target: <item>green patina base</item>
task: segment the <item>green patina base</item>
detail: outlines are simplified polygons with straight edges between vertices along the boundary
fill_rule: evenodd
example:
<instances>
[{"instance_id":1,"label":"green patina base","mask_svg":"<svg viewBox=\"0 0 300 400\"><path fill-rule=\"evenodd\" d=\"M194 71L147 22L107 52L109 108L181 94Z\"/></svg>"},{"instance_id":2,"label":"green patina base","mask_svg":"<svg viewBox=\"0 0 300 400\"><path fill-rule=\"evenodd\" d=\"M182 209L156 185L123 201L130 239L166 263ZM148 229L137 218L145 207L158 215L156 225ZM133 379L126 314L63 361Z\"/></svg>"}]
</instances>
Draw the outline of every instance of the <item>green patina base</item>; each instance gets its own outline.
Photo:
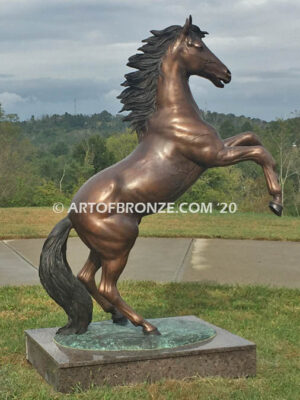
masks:
<instances>
[{"instance_id":1,"label":"green patina base","mask_svg":"<svg viewBox=\"0 0 300 400\"><path fill-rule=\"evenodd\" d=\"M185 346L201 342L205 342L214 337L217 333L214 329L199 321L191 321L175 317L169 318L149 319L149 322L157 327L161 334L160 336L144 334L141 327L136 327L129 323L124 326L114 324L110 321L95 322L90 325L87 332L81 335L69 335L67 336L56 334L53 341L64 347L80 350L103 351L128 351L147 350L170 349L178 347Z\"/></svg>"}]
</instances>

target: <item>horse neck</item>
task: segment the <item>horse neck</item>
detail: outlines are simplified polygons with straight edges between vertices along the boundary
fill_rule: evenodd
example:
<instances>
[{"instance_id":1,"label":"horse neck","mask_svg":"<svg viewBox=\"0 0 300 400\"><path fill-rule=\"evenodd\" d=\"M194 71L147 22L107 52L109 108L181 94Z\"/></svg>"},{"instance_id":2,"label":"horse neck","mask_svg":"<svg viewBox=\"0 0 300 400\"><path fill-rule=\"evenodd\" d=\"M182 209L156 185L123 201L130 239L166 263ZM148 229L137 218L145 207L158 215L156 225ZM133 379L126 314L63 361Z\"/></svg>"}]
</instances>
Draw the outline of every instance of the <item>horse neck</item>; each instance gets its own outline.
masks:
<instances>
[{"instance_id":1,"label":"horse neck","mask_svg":"<svg viewBox=\"0 0 300 400\"><path fill-rule=\"evenodd\" d=\"M157 111L163 109L175 114L179 113L185 110L185 112L199 110L192 95L188 82L188 75L184 69L175 61L170 56L165 59L161 66L160 74L158 79L156 103L156 107Z\"/></svg>"}]
</instances>

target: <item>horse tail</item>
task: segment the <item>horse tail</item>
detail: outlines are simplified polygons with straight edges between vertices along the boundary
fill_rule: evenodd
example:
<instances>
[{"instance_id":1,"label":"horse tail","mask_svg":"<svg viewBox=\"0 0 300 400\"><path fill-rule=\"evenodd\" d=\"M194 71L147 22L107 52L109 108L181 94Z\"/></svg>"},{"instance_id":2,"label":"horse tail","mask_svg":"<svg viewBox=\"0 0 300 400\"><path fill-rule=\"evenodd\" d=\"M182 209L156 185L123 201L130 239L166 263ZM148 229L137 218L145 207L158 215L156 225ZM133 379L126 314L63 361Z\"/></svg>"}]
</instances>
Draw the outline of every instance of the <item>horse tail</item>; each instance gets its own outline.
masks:
<instances>
[{"instance_id":1,"label":"horse tail","mask_svg":"<svg viewBox=\"0 0 300 400\"><path fill-rule=\"evenodd\" d=\"M62 307L68 316L69 319L68 324L58 330L57 333L65 334L84 333L92 319L93 304L90 296L84 285L74 276L68 263L66 257L66 244L70 231L72 228L72 223L67 216L59 222L53 229L44 243L40 258L39 273L40 280L43 286L51 298Z\"/></svg>"}]
</instances>

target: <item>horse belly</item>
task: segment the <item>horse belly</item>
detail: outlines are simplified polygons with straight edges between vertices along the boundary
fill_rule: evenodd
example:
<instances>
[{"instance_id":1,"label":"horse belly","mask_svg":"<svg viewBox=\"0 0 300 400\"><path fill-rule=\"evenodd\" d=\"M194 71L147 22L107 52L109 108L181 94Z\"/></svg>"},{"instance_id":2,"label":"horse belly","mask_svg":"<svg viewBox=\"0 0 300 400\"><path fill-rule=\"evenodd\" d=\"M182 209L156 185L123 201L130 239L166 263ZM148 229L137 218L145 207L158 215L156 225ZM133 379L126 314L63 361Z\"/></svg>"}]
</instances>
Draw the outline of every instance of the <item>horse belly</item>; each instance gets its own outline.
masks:
<instances>
[{"instance_id":1,"label":"horse belly","mask_svg":"<svg viewBox=\"0 0 300 400\"><path fill-rule=\"evenodd\" d=\"M179 197L196 181L203 171L204 169L195 164L190 163L185 160L183 163L166 162L160 165L153 165L149 169L140 171L140 174L132 179L125 180L125 184L122 189L122 193L125 198L134 202L170 202L174 201Z\"/></svg>"}]
</instances>

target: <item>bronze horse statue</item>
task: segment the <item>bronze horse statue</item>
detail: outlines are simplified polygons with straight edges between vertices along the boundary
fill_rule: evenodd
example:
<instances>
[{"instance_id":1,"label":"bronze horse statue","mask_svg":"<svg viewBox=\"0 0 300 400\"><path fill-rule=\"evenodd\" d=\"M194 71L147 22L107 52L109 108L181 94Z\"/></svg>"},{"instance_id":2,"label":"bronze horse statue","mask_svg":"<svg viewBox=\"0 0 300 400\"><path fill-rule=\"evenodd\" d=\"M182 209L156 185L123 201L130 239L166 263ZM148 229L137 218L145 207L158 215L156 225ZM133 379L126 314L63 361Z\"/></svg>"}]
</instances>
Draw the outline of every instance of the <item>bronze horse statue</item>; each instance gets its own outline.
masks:
<instances>
[{"instance_id":1,"label":"bronze horse statue","mask_svg":"<svg viewBox=\"0 0 300 400\"><path fill-rule=\"evenodd\" d=\"M91 177L75 195L72 204L89 203L140 203L173 202L180 196L209 168L228 166L244 161L252 160L263 168L268 190L272 198L268 207L280 217L282 211L281 190L275 170L275 163L271 155L263 146L256 134L247 132L222 140L214 128L202 120L200 112L190 90L188 77L195 75L209 79L216 87L223 88L231 79L231 72L204 44L203 39L206 33L193 24L190 16L183 27L175 25L159 31L151 30L152 36L142 41L146 44L139 48L141 52L129 58L128 66L138 70L125 75L126 80L122 85L126 87L119 97L124 105L122 111L132 111L125 118L138 134L139 144L128 157ZM158 329L138 314L122 299L117 288L117 281L126 265L129 254L138 236L141 219L146 213L118 213L114 211L102 213L92 210L85 213L77 213L73 211L56 225L45 242L40 259L40 279L47 292L67 313L69 319L68 324L57 331L62 334L84 333L92 319L92 302L90 294L104 310L112 315L113 322L123 324L129 319L135 326L142 326L144 334L159 334ZM66 259L66 241L72 227L90 250L88 259L77 277L73 276ZM95 274L102 266L102 275L99 289L95 282Z\"/></svg>"}]
</instances>

